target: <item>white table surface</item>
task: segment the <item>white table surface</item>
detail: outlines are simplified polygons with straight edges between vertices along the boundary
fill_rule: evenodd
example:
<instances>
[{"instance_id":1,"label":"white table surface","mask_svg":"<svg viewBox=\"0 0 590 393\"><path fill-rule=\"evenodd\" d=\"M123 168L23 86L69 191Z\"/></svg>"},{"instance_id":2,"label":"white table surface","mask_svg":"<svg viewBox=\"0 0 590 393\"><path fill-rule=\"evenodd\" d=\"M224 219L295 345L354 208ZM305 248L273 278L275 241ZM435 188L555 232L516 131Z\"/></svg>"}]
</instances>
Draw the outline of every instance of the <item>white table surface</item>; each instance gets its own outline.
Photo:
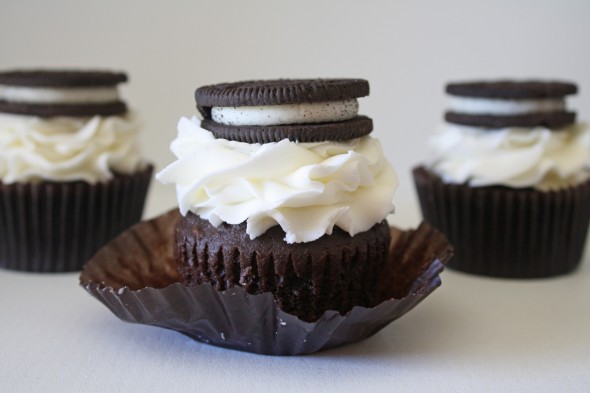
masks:
<instances>
[{"instance_id":1,"label":"white table surface","mask_svg":"<svg viewBox=\"0 0 590 393\"><path fill-rule=\"evenodd\" d=\"M282 392L286 391L357 392L473 392L477 391L526 392L590 392L590 263L587 256L580 269L572 275L558 278L526 281L483 278L446 270L442 275L443 285L410 313L363 342L307 356L295 357L270 357L217 348L196 342L178 333L153 327L124 323L78 285L78 273L56 274L33 274L0 270L0 392L193 392ZM174 205L173 195L157 186L152 189L147 209L148 218ZM399 215L398 225L417 222L415 202L398 202L398 213L409 205L408 213Z\"/></svg>"}]
</instances>

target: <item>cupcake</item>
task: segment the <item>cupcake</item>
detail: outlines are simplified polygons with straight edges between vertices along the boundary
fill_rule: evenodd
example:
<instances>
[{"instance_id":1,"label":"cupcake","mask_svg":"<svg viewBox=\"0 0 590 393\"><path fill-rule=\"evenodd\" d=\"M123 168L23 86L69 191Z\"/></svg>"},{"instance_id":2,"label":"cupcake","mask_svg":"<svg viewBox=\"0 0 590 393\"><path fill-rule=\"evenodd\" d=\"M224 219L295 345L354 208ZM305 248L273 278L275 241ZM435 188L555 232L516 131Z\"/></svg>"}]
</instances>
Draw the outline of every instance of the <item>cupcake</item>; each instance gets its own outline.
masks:
<instances>
[{"instance_id":1,"label":"cupcake","mask_svg":"<svg viewBox=\"0 0 590 393\"><path fill-rule=\"evenodd\" d=\"M525 81L493 81L448 84L446 90L450 97L450 109L445 115L446 124L432 137L433 159L429 163L414 169L413 173L424 218L447 235L456 248L455 255L448 266L461 271L488 276L516 278L549 277L568 273L576 269L582 257L590 216L590 130L587 125L576 122L576 114L566 108L565 98L577 92L576 84L560 82Z\"/></svg>"},{"instance_id":2,"label":"cupcake","mask_svg":"<svg viewBox=\"0 0 590 393\"><path fill-rule=\"evenodd\" d=\"M306 321L316 321L327 309L345 313L355 306L369 306L375 303L372 290L387 261L391 236L385 217L393 210L392 201L397 182L394 170L384 157L379 141L371 137L372 123L370 118L358 115L358 98L369 94L369 82L359 79L319 79L315 80L279 80L230 83L201 87L195 93L198 108L203 118L180 119L177 136L170 147L178 159L156 176L161 182L176 184L179 207L182 215L175 230L175 252L181 282L188 287L207 283L219 291L239 286L251 294L271 293L281 309Z\"/></svg>"},{"instance_id":3,"label":"cupcake","mask_svg":"<svg viewBox=\"0 0 590 393\"><path fill-rule=\"evenodd\" d=\"M442 284L440 274L452 253L452 247L444 235L424 222L414 230L402 230L392 227L388 263L376 286L370 289L378 300L369 307L354 307L344 315L329 309L317 320L307 322L279 308L271 292L252 295L239 285L220 291L208 284L186 286L178 282L179 276L174 253L174 231L181 216L177 208L166 213L132 226L99 250L84 267L80 277L80 285L119 318L126 322L149 325L179 332L199 342L231 349L269 355L296 355L307 354L359 341L371 336L411 310Z\"/></svg>"},{"instance_id":4,"label":"cupcake","mask_svg":"<svg viewBox=\"0 0 590 393\"><path fill-rule=\"evenodd\" d=\"M124 73L97 71L31 70L0 72L0 267L17 270L41 272L58 272L80 270L85 262L104 244L129 226L140 220L153 168L140 157L137 140L140 124L138 117L119 97L117 86L128 80Z\"/></svg>"}]
</instances>

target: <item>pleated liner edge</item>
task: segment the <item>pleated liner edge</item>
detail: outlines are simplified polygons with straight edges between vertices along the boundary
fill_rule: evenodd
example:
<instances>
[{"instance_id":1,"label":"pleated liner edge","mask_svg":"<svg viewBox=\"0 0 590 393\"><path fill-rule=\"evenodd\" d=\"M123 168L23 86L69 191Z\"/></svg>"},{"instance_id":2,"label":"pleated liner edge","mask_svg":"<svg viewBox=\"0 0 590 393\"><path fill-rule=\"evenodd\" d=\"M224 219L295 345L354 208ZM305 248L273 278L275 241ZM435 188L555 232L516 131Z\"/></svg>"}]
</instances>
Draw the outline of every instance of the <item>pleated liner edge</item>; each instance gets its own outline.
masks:
<instances>
[{"instance_id":1,"label":"pleated liner edge","mask_svg":"<svg viewBox=\"0 0 590 393\"><path fill-rule=\"evenodd\" d=\"M425 223L414 231L401 231L392 227L391 266L389 274L397 278L390 283L382 282L380 286L380 303L371 308L355 307L343 316L335 311L326 311L316 322L305 322L279 309L270 293L250 295L241 286L219 291L206 284L188 288L179 283L173 252L173 229L179 214L175 210L151 220L135 225L105 246L85 267L80 277L81 286L101 302L123 321L150 325L175 330L201 342L222 347L261 354L276 355L294 355L307 354L358 341L372 335L413 308L442 283L439 276L452 253L452 247L444 236Z\"/></svg>"}]
</instances>

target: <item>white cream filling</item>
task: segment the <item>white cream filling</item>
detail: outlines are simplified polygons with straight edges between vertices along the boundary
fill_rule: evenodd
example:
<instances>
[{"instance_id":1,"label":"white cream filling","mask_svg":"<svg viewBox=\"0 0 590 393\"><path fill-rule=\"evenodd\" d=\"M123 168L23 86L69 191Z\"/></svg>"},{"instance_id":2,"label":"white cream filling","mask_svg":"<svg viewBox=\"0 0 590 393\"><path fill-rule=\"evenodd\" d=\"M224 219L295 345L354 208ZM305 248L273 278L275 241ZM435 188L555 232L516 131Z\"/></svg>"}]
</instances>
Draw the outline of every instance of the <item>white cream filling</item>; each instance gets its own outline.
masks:
<instances>
[{"instance_id":1,"label":"white cream filling","mask_svg":"<svg viewBox=\"0 0 590 393\"><path fill-rule=\"evenodd\" d=\"M451 96L449 99L449 109L453 112L468 114L495 115L517 115L531 113L564 111L566 107L564 99L524 99L520 100L510 99L494 99L467 97Z\"/></svg>"},{"instance_id":2,"label":"white cream filling","mask_svg":"<svg viewBox=\"0 0 590 393\"><path fill-rule=\"evenodd\" d=\"M255 106L223 107L212 107L211 112L212 120L218 123L227 125L244 126L253 126L257 125L261 126L306 123L317 123L349 120L357 116L359 105L356 99L315 103L308 103L277 105Z\"/></svg>"},{"instance_id":3,"label":"white cream filling","mask_svg":"<svg viewBox=\"0 0 590 393\"><path fill-rule=\"evenodd\" d=\"M21 103L44 104L95 104L115 102L119 100L119 95L116 87L105 87L61 88L49 88L13 86L0 86L0 99L11 102Z\"/></svg>"}]
</instances>

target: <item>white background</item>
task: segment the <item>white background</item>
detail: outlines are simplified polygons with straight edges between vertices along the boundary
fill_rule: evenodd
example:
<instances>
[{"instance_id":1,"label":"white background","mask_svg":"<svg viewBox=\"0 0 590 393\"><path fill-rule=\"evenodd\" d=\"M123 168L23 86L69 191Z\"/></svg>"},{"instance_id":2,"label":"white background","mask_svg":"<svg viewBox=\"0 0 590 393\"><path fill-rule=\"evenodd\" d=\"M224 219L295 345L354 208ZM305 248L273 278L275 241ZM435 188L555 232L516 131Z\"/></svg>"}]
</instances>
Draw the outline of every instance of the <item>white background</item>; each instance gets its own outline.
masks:
<instances>
[{"instance_id":1,"label":"white background","mask_svg":"<svg viewBox=\"0 0 590 393\"><path fill-rule=\"evenodd\" d=\"M196 87L206 84L260 78L339 77L361 77L369 80L372 94L360 101L361 112L373 118L375 135L381 139L387 155L398 171L400 184L396 199L399 224L405 224L417 210L409 168L427 157L426 139L441 122L445 105L444 86L449 81L479 78L558 78L578 82L581 93L570 101L572 108L580 109L579 118L590 119L590 0L418 1L301 0L295 1L250 0L138 1L105 0L94 2L71 0L47 1L3 0L0 15L0 69L19 67L101 67L128 71L131 80L123 89L123 95L131 106L143 114L145 126L142 142L145 154L161 168L173 159L167 145L175 135L178 118L196 114L193 94ZM171 206L175 199L167 193ZM156 193L162 186L154 183Z\"/></svg>"},{"instance_id":2,"label":"white background","mask_svg":"<svg viewBox=\"0 0 590 393\"><path fill-rule=\"evenodd\" d=\"M415 226L420 219L409 172L412 166L427 158L426 139L441 122L445 106L444 85L449 81L479 78L558 78L577 82L581 93L569 101L581 119L590 119L590 0L429 1L261 1L133 1L105 0L99 2L2 0L0 10L0 69L31 67L97 67L128 71L131 80L122 90L124 99L145 118L142 146L146 156L161 168L173 159L167 147L175 135L178 118L196 114L193 92L199 85L247 79L317 77L361 77L371 81L371 96L360 100L361 112L373 118L375 131L400 178L393 221L402 227ZM0 385L23 391L61 389L78 391L106 389L141 387L146 391L182 388L183 377L197 391L199 384L245 390L281 391L301 385L306 391L321 385L324 389L411 390L473 391L479 389L555 391L560 386L567 391L584 391L589 385L590 332L588 278L588 262L576 275L560 279L526 282L480 279L449 272L443 274L443 287L410 315L365 344L315 357L270 362L260 357L207 348L171 333L119 323L107 310L75 286L76 275L46 277L2 272L0 279L0 312L13 322L0 322L5 327L0 343ZM172 189L154 183L147 212L152 216L175 205ZM54 316L30 312L22 307L53 307L63 295L72 311ZM69 336L76 339L70 374L52 369L51 352L67 365ZM47 296L36 301L27 286L42 287ZM63 332L49 331L51 341L44 341L40 328L44 323ZM20 326L19 317L26 321L33 325ZM277 366L275 379L269 365ZM51 285L66 285L56 292ZM16 357L4 357L10 350Z\"/></svg>"}]
</instances>

